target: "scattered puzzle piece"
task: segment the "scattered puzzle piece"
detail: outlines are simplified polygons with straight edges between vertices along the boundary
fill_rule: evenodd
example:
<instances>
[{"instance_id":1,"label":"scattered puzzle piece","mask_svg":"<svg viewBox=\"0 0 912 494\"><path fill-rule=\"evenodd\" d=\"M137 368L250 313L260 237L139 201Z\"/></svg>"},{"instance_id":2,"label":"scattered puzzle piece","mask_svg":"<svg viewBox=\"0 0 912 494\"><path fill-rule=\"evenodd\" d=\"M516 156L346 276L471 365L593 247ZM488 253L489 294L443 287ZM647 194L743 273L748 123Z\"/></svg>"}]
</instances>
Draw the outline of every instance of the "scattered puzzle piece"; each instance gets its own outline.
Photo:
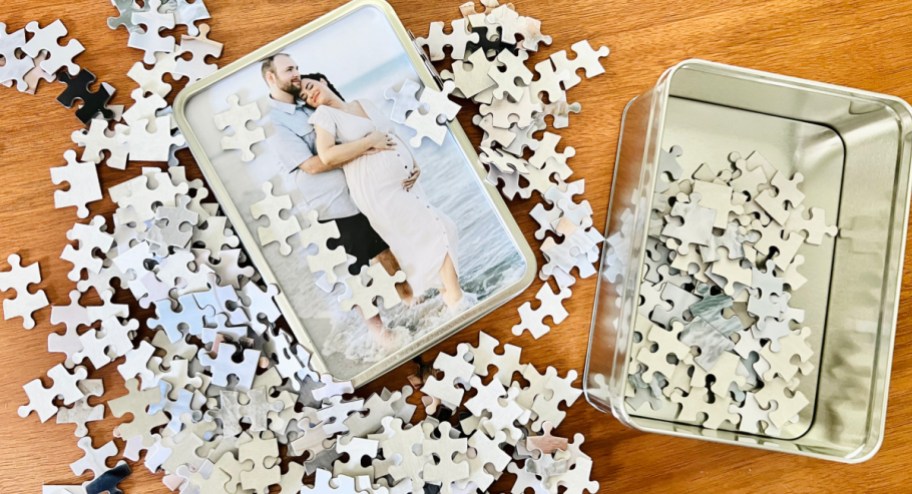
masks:
<instances>
[{"instance_id":1,"label":"scattered puzzle piece","mask_svg":"<svg viewBox=\"0 0 912 494\"><path fill-rule=\"evenodd\" d=\"M382 305L385 309L389 309L402 301L394 285L404 282L406 278L405 273L399 271L393 275L388 274L383 266L378 263L362 267L361 274L346 279L346 284L350 291L350 297L339 301L343 310L351 310L357 306L365 318L370 318L379 314L378 305L375 301L379 298L383 301Z\"/></svg>"},{"instance_id":2,"label":"scattered puzzle piece","mask_svg":"<svg viewBox=\"0 0 912 494\"><path fill-rule=\"evenodd\" d=\"M570 290L561 290L555 293L548 284L544 284L536 295L540 307L533 309L531 302L526 302L520 307L519 312L522 321L512 329L513 335L520 336L526 329L537 340L550 331L550 327L544 323L544 318L550 316L553 324L558 325L569 315L562 305L563 300L570 297Z\"/></svg>"},{"instance_id":3,"label":"scattered puzzle piece","mask_svg":"<svg viewBox=\"0 0 912 494\"><path fill-rule=\"evenodd\" d=\"M69 73L60 73L57 78L59 82L66 84L67 88L57 97L58 101L67 108L71 108L77 100L82 101L82 105L76 110L76 115L84 124L88 122L100 113L106 119L113 119L113 112L106 105L114 93L114 88L106 83L102 83L97 91L90 90L90 86L95 82L95 75L82 68L78 73L71 77Z\"/></svg>"},{"instance_id":4,"label":"scattered puzzle piece","mask_svg":"<svg viewBox=\"0 0 912 494\"><path fill-rule=\"evenodd\" d=\"M75 76L80 72L80 68L73 60L77 55L84 51L84 47L78 40L72 39L65 45L58 44L58 40L66 36L68 31L61 20L57 20L42 28L37 21L29 22L24 29L32 34L31 39L22 46L22 51L27 55L36 59L42 51L47 52L49 57L40 64L41 69L50 74L54 74L65 67L69 76Z\"/></svg>"},{"instance_id":5,"label":"scattered puzzle piece","mask_svg":"<svg viewBox=\"0 0 912 494\"><path fill-rule=\"evenodd\" d=\"M186 77L191 83L215 72L219 67L215 64L206 62L207 57L217 58L221 56L223 44L209 39L208 34L211 28L206 24L201 24L198 35L182 36L180 45L177 51L177 56L172 74L177 78ZM202 5L199 0L193 4L189 4L184 0L179 0L181 5ZM192 55L189 60L184 57L185 53ZM199 19L208 18L208 15Z\"/></svg>"},{"instance_id":6,"label":"scattered puzzle piece","mask_svg":"<svg viewBox=\"0 0 912 494\"><path fill-rule=\"evenodd\" d=\"M404 124L409 113L417 110L422 105L416 96L421 88L420 84L410 79L405 79L398 87L398 89L388 88L384 94L386 100L393 100L393 107L391 111L390 120L397 123Z\"/></svg>"},{"instance_id":7,"label":"scattered puzzle piece","mask_svg":"<svg viewBox=\"0 0 912 494\"><path fill-rule=\"evenodd\" d=\"M466 19L459 19L451 21L451 30L448 34L444 32L445 23L441 22L431 22L428 36L416 38L416 43L420 46L427 47L431 61L439 61L445 58L444 47L448 46L452 48L451 55L454 60L462 60L465 56L466 48L469 43L479 43L479 34L469 30Z\"/></svg>"},{"instance_id":8,"label":"scattered puzzle piece","mask_svg":"<svg viewBox=\"0 0 912 494\"><path fill-rule=\"evenodd\" d=\"M279 252L283 255L289 255L293 247L288 243L288 239L301 231L302 229L296 217L290 213L292 206L292 202L289 196L285 195L277 196L273 194L273 183L266 182L261 186L266 198L251 205L249 210L255 219L266 217L268 221L268 226L260 226L257 231L260 244L265 246L275 242L279 243ZM284 211L288 218L282 217Z\"/></svg>"},{"instance_id":9,"label":"scattered puzzle piece","mask_svg":"<svg viewBox=\"0 0 912 494\"><path fill-rule=\"evenodd\" d=\"M175 43L173 36L162 36L159 32L165 29L171 29L175 27L175 16L173 12L160 12L161 0L148 0L147 9L139 11L133 10L130 20L135 29L129 29L130 33L127 45L132 48L137 48L145 52L143 61L147 64L153 64L156 60L156 53L162 52L169 53L174 51Z\"/></svg>"},{"instance_id":10,"label":"scattered puzzle piece","mask_svg":"<svg viewBox=\"0 0 912 494\"><path fill-rule=\"evenodd\" d=\"M455 85L451 80L443 83L443 89L439 91L426 86L421 93L420 102L422 106L410 112L405 120L405 125L413 129L417 133L410 141L410 145L416 148L420 147L422 140L426 137L438 145L442 144L447 132L445 123L454 119L459 110L460 106L450 100L448 96L455 89ZM425 107L427 111L422 111Z\"/></svg>"},{"instance_id":11,"label":"scattered puzzle piece","mask_svg":"<svg viewBox=\"0 0 912 494\"><path fill-rule=\"evenodd\" d=\"M35 58L26 54L19 56L16 52L22 52L26 42L25 30L21 29L12 33L6 33L6 23L0 22L0 56L4 62L0 69L0 84L9 86L15 81L18 91L29 91L27 76L37 67Z\"/></svg>"},{"instance_id":12,"label":"scattered puzzle piece","mask_svg":"<svg viewBox=\"0 0 912 494\"><path fill-rule=\"evenodd\" d=\"M38 262L25 266L21 265L21 257L17 254L11 254L8 258L8 262L12 268L8 271L0 271L0 291L7 291L14 288L16 292L16 298L7 299L3 301L4 320L9 320L15 317L22 317L24 329L32 329L36 325L31 313L49 305L45 292L40 289L33 293L28 290L29 285L36 284L41 282L40 268Z\"/></svg>"},{"instance_id":13,"label":"scattered puzzle piece","mask_svg":"<svg viewBox=\"0 0 912 494\"><path fill-rule=\"evenodd\" d=\"M233 133L223 135L221 142L222 149L229 150L240 150L242 161L247 162L252 161L256 156L251 147L256 143L265 140L265 130L261 127L248 128L248 123L252 122L255 124L262 116L256 102L240 105L240 97L236 94L228 96L229 110L214 115L214 121L217 129L224 131L231 127Z\"/></svg>"},{"instance_id":14,"label":"scattered puzzle piece","mask_svg":"<svg viewBox=\"0 0 912 494\"><path fill-rule=\"evenodd\" d=\"M573 60L568 59L566 52L562 50L552 55L551 59L557 71L566 71L566 76L563 81L564 89L569 89L579 84L582 81L576 73L579 69L584 69L587 78L591 78L606 72L599 59L609 56L609 49L604 46L595 51L586 39L575 43L571 47L576 56Z\"/></svg>"},{"instance_id":15,"label":"scattered puzzle piece","mask_svg":"<svg viewBox=\"0 0 912 494\"><path fill-rule=\"evenodd\" d=\"M77 206L77 216L81 218L87 217L89 212L86 204L103 199L95 163L77 161L75 150L68 150L63 154L68 164L61 167L55 167L50 170L52 181L55 185L59 185L63 182L67 182L70 187L66 190L58 190L54 192L55 205L57 209L72 206Z\"/></svg>"}]
</instances>

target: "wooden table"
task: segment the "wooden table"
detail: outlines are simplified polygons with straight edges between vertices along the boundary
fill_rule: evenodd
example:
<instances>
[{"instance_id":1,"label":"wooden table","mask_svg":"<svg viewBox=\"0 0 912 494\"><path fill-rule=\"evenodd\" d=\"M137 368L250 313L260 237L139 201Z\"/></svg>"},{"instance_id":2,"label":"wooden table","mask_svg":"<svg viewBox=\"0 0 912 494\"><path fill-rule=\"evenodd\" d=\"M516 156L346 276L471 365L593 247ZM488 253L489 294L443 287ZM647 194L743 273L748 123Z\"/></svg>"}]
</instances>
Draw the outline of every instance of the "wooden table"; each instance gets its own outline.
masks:
<instances>
[{"instance_id":1,"label":"wooden table","mask_svg":"<svg viewBox=\"0 0 912 494\"><path fill-rule=\"evenodd\" d=\"M595 225L604 225L621 112L627 101L653 84L664 69L681 60L696 57L897 95L912 100L912 37L909 33L909 1L863 1L734 0L729 2L690 2L567 0L543 2L517 0L519 12L542 19L544 31L554 37L553 50L566 49L581 38L612 48L606 75L583 83L569 94L584 110L561 135L578 151L571 163L577 177L586 178L587 196L595 211ZM847 466L799 457L640 433L593 409L582 399L570 409L561 431L566 436L578 431L586 435L585 451L595 459L593 477L602 484L602 492L703 492L776 490L783 492L830 491L869 491L896 492L908 490L912 438L912 399L907 391L912 383L912 308L908 294L910 277L905 275L885 441L879 455L863 465ZM0 124L0 159L2 174L0 201L0 257L19 251L28 262L41 261L44 288L53 304L66 304L72 284L65 278L70 265L58 258L75 219L73 209L55 210L48 167L63 165L62 152L73 147L69 134L80 126L74 115L54 101L62 86L43 85L35 97L0 87L5 109ZM74 483L68 464L80 457L71 426L41 425L35 416L20 420L15 410L27 400L21 386L63 359L46 353L46 338L51 329L48 308L36 312L37 329L24 332L18 319L0 323L5 344L0 345L2 405L0 409L0 492L38 492L43 483ZM11 29L18 29L34 18L46 23L60 17L87 49L76 61L119 89L115 103L130 103L129 93L133 86L125 74L142 53L126 47L126 32L108 30L105 20L116 11L104 0L3 1L4 20ZM595 283L591 278L575 286L567 321L539 341L511 336L520 303L533 298L537 284L518 298L429 353L454 351L457 341L474 341L480 329L524 347L524 360L582 372ZM337 6L340 1L210 1L212 38L227 43L220 63L227 63ZM458 2L425 2L398 0L393 2L405 25L420 35L430 21L456 18ZM133 475L122 485L128 492L163 492L161 481L138 464ZM510 206L532 245L533 220L527 215L533 202L518 202ZM367 388L401 387L414 367L406 365ZM89 428L97 446L111 437L111 429L118 421L110 418ZM107 187L139 172L135 166L124 173L102 168L102 182ZM114 397L125 393L111 365L102 373ZM459 117L475 143L479 140L467 110ZM110 214L114 209L109 201L91 206L93 213ZM181 159L199 176L188 154Z\"/></svg>"}]
</instances>

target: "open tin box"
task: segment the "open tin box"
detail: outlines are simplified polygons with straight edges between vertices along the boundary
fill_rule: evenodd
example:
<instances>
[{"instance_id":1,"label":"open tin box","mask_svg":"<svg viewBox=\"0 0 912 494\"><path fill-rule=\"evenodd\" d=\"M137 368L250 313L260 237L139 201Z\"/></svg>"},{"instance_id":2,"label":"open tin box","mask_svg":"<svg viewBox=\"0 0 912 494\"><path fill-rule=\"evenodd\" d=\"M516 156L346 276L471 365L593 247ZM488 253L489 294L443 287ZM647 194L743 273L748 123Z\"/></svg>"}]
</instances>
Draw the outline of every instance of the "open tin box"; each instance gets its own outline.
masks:
<instances>
[{"instance_id":1,"label":"open tin box","mask_svg":"<svg viewBox=\"0 0 912 494\"><path fill-rule=\"evenodd\" d=\"M865 461L874 455L882 443L909 209L912 109L906 102L894 97L698 60L687 60L667 70L652 89L630 101L624 113L605 237L620 235L627 239L620 248L605 246L596 297L584 381L588 400L597 408L611 412L623 423L641 430L787 452L848 463ZM825 210L828 221L839 226L839 235L806 252L802 272L809 282L791 298L795 306L805 310L805 325L813 327L814 373L802 380L801 389L811 404L776 437L743 433L735 430L712 430L671 420L636 415L626 401L631 351L653 198L661 153L676 145L695 158L724 160L731 151L760 152L782 172L804 174L802 188L810 203Z\"/></svg>"}]
</instances>

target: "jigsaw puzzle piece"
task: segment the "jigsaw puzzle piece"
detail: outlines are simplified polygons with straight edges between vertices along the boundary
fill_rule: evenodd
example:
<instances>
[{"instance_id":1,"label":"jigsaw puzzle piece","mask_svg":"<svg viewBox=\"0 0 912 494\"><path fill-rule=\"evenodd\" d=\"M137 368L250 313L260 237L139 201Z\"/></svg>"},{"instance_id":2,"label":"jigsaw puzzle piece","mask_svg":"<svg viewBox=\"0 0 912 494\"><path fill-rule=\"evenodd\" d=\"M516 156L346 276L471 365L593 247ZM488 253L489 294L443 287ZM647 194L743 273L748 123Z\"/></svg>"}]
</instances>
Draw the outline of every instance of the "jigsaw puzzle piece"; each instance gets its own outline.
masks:
<instances>
[{"instance_id":1,"label":"jigsaw puzzle piece","mask_svg":"<svg viewBox=\"0 0 912 494\"><path fill-rule=\"evenodd\" d=\"M404 124L413 129L417 134L409 141L412 147L419 148L424 137L441 146L447 133L446 122L453 120L460 109L460 105L450 100L449 95L455 90L455 83L451 81L445 81L441 90L425 86L421 93L420 102L423 108L419 108L409 113ZM424 107L428 111L421 111Z\"/></svg>"},{"instance_id":2,"label":"jigsaw puzzle piece","mask_svg":"<svg viewBox=\"0 0 912 494\"><path fill-rule=\"evenodd\" d=\"M110 29L115 30L119 27L123 26L128 32L142 32L142 27L133 23L132 18L133 14L139 12L150 10L148 5L139 6L135 0L112 0L112 3L119 13L117 17L108 17L107 24Z\"/></svg>"},{"instance_id":3,"label":"jigsaw puzzle piece","mask_svg":"<svg viewBox=\"0 0 912 494\"><path fill-rule=\"evenodd\" d=\"M252 161L256 156L251 146L266 139L264 128L260 127L248 128L248 123L256 123L262 116L256 101L241 105L239 95L233 94L228 97L229 109L213 116L217 130L225 131L230 127L234 133L222 135L221 144L223 150L241 150L241 160L245 162Z\"/></svg>"},{"instance_id":4,"label":"jigsaw puzzle piece","mask_svg":"<svg viewBox=\"0 0 912 494\"><path fill-rule=\"evenodd\" d=\"M72 59L84 51L84 47L78 40L72 39L65 45L58 44L58 40L67 35L68 31L61 20L57 20L42 28L37 21L30 21L24 29L32 34L31 39L22 46L23 53L33 58L37 58L42 51L48 52L49 57L40 64L42 70L50 74L54 74L65 67L69 76L75 76L80 70L79 66Z\"/></svg>"},{"instance_id":5,"label":"jigsaw puzzle piece","mask_svg":"<svg viewBox=\"0 0 912 494\"><path fill-rule=\"evenodd\" d=\"M333 249L329 249L327 243L331 239L339 239L340 235L336 221L319 222L317 210L313 210L306 213L309 224L307 228L302 229L300 237L302 246L306 249L312 245L317 249L315 254L308 253L308 266L311 272L322 276L326 283L320 283L321 288L331 290L334 285L340 281L339 277L336 272L336 267L348 264L348 256L343 246L339 245Z\"/></svg>"},{"instance_id":6,"label":"jigsaw puzzle piece","mask_svg":"<svg viewBox=\"0 0 912 494\"><path fill-rule=\"evenodd\" d=\"M802 203L805 196L799 189L799 185L804 179L803 175L799 172L795 173L791 179L782 171L778 171L773 177L770 183L772 187L760 192L755 200L756 203L780 225L785 225L790 214L789 210L785 209L788 203L793 209L799 207ZM777 194L772 194L774 189Z\"/></svg>"},{"instance_id":7,"label":"jigsaw puzzle piece","mask_svg":"<svg viewBox=\"0 0 912 494\"><path fill-rule=\"evenodd\" d=\"M197 28L195 24L199 21L212 18L203 0L193 0L192 3L187 0L163 0L158 10L162 13L173 13L176 26L183 25L187 27L187 31L190 36L198 36L204 29L204 25Z\"/></svg>"},{"instance_id":8,"label":"jigsaw puzzle piece","mask_svg":"<svg viewBox=\"0 0 912 494\"><path fill-rule=\"evenodd\" d=\"M113 131L108 128L108 121L102 118L93 118L89 124L89 128L75 131L71 134L71 138L74 143L84 148L80 160L99 164L104 158L104 151L110 154L105 162L107 166L120 170L126 169L128 149L123 141L123 131L126 127L122 125L117 125Z\"/></svg>"},{"instance_id":9,"label":"jigsaw puzzle piece","mask_svg":"<svg viewBox=\"0 0 912 494\"><path fill-rule=\"evenodd\" d=\"M103 199L95 163L82 162L77 159L75 151L68 150L63 154L68 164L61 167L54 167L50 169L52 181L55 185L59 185L63 182L67 182L70 187L66 190L58 190L54 192L55 205L57 209L72 206L77 206L77 217L84 218L88 216L89 211L86 204Z\"/></svg>"},{"instance_id":10,"label":"jigsaw puzzle piece","mask_svg":"<svg viewBox=\"0 0 912 494\"><path fill-rule=\"evenodd\" d=\"M481 49L470 54L465 61L455 61L452 66L452 79L455 84L455 90L454 94L467 99L474 99L478 101L479 96L489 90L493 99L493 89L497 84L489 75L492 70L496 70L497 64L495 60L489 60Z\"/></svg>"},{"instance_id":11,"label":"jigsaw puzzle piece","mask_svg":"<svg viewBox=\"0 0 912 494\"><path fill-rule=\"evenodd\" d=\"M147 9L140 11L133 11L131 17L131 23L136 26L143 26L143 28L131 30L128 41L128 47L140 49L145 52L143 61L147 64L153 64L156 60L156 52L172 53L175 48L175 41L173 36L162 36L160 32L165 29L173 29L175 25L175 16L173 12L160 12L161 0L147 0Z\"/></svg>"},{"instance_id":12,"label":"jigsaw puzzle piece","mask_svg":"<svg viewBox=\"0 0 912 494\"><path fill-rule=\"evenodd\" d=\"M671 401L682 405L678 415L678 420L698 423L704 427L717 430L726 420L737 427L740 416L729 411L729 401L717 398L711 403L707 402L710 392L704 388L693 388L686 396L678 390L671 395Z\"/></svg>"},{"instance_id":13,"label":"jigsaw puzzle piece","mask_svg":"<svg viewBox=\"0 0 912 494\"><path fill-rule=\"evenodd\" d=\"M193 28L193 31L198 31L199 35L183 35L177 51L177 56L172 73L175 79L186 77L191 83L215 72L218 68L217 64L205 62L207 57L220 58L224 44L208 39L210 29L207 24L202 24L199 29ZM193 4L189 4L184 0L178 0L181 5L202 5L202 0L198 0ZM191 57L188 61L183 55L190 53ZM208 18L208 12L206 17L198 18ZM192 23L188 25L193 27Z\"/></svg>"},{"instance_id":14,"label":"jigsaw puzzle piece","mask_svg":"<svg viewBox=\"0 0 912 494\"><path fill-rule=\"evenodd\" d=\"M24 385L23 388L29 398L29 404L18 407L18 415L22 418L26 418L32 411L36 412L41 422L45 422L58 413L58 408L53 403L55 399L60 398L63 405L71 405L85 396L83 391L79 388L78 383L86 378L88 373L85 367L79 366L74 368L72 374L62 364L58 364L47 372L47 376L54 382L50 388L45 388L40 379L36 379Z\"/></svg>"},{"instance_id":15,"label":"jigsaw puzzle piece","mask_svg":"<svg viewBox=\"0 0 912 494\"><path fill-rule=\"evenodd\" d=\"M134 64L128 72L127 76L136 83L146 93L154 93L162 97L166 97L171 90L171 85L163 80L164 75L171 73L175 70L177 53L157 53L151 69L147 69L141 61Z\"/></svg>"},{"instance_id":16,"label":"jigsaw puzzle piece","mask_svg":"<svg viewBox=\"0 0 912 494\"><path fill-rule=\"evenodd\" d=\"M10 87L14 81L19 91L29 91L29 84L26 77L36 68L36 60L31 56L25 54L17 55L26 44L26 37L24 28L11 33L6 33L6 24L0 21L0 55L4 62L0 69L0 84Z\"/></svg>"},{"instance_id":17,"label":"jigsaw puzzle piece","mask_svg":"<svg viewBox=\"0 0 912 494\"><path fill-rule=\"evenodd\" d=\"M289 238L303 231L295 215L290 214L293 205L289 195L273 195L273 183L266 181L261 188L266 198L250 205L250 211L254 219L266 217L269 225L258 227L257 232L261 246L265 246L275 242L279 244L279 254L286 256L292 252L292 247L288 242ZM283 211L287 215L287 219L282 217Z\"/></svg>"},{"instance_id":18,"label":"jigsaw puzzle piece","mask_svg":"<svg viewBox=\"0 0 912 494\"><path fill-rule=\"evenodd\" d=\"M834 225L828 225L825 218L826 214L822 208L810 208L805 218L805 206L800 206L791 211L784 226L786 231L793 232L806 232L807 236L805 241L809 244L816 245L821 245L825 236L835 237L838 233L838 228Z\"/></svg>"},{"instance_id":19,"label":"jigsaw puzzle piece","mask_svg":"<svg viewBox=\"0 0 912 494\"><path fill-rule=\"evenodd\" d=\"M95 75L87 70L82 69L73 77L68 73L59 73L58 81L67 85L66 89L57 97L58 101L67 108L72 108L77 100L81 100L83 104L77 109L76 115L85 125L99 113L106 119L112 119L114 115L113 111L106 106L116 90L107 83L102 83L96 92L89 89L96 79Z\"/></svg>"},{"instance_id":20,"label":"jigsaw puzzle piece","mask_svg":"<svg viewBox=\"0 0 912 494\"><path fill-rule=\"evenodd\" d=\"M496 59L498 64L491 68L488 73L489 77L494 80L496 85L493 90L493 95L495 99L502 99L508 96L514 100L519 100L522 96L523 91L527 88L532 81L533 75L524 64L529 55L525 52L521 52L517 55L508 50L504 50L497 55Z\"/></svg>"},{"instance_id":21,"label":"jigsaw puzzle piece","mask_svg":"<svg viewBox=\"0 0 912 494\"><path fill-rule=\"evenodd\" d=\"M426 47L431 61L439 61L445 58L444 48L448 45L452 49L451 54L452 60L462 60L465 56L467 45L479 42L479 34L470 30L466 19L459 19L451 21L451 30L448 34L444 32L445 22L432 22L429 27L429 33L427 37L416 38L416 42L419 46Z\"/></svg>"},{"instance_id":22,"label":"jigsaw puzzle piece","mask_svg":"<svg viewBox=\"0 0 912 494\"><path fill-rule=\"evenodd\" d=\"M246 349L241 352L242 358L235 362L234 355L239 348L235 345L223 342L219 344L216 358L211 357L205 348L200 349L198 356L200 362L204 367L209 368L212 378L212 383L218 386L227 387L229 376L234 376L237 380L236 388L242 390L250 390L260 357L260 351L253 349Z\"/></svg>"},{"instance_id":23,"label":"jigsaw puzzle piece","mask_svg":"<svg viewBox=\"0 0 912 494\"><path fill-rule=\"evenodd\" d=\"M607 47L603 46L596 50L591 47L588 40L582 40L570 46L575 54L575 58L571 61L568 57L566 51L562 50L554 54L550 58L557 71L566 71L567 75L563 82L564 88L568 90L581 82L580 77L576 74L578 70L583 69L587 78L591 78L606 72L599 59L609 56L610 51Z\"/></svg>"},{"instance_id":24,"label":"jigsaw puzzle piece","mask_svg":"<svg viewBox=\"0 0 912 494\"><path fill-rule=\"evenodd\" d=\"M524 175L529 173L528 162L522 158L487 147L483 146L480 149L479 160L484 164L495 168L500 172L504 174L514 174L518 173Z\"/></svg>"},{"instance_id":25,"label":"jigsaw puzzle piece","mask_svg":"<svg viewBox=\"0 0 912 494\"><path fill-rule=\"evenodd\" d=\"M125 480L132 472L128 462L120 461L115 467L104 472L89 483L85 488L86 494L100 494L104 493L113 494L125 494L119 487L119 484Z\"/></svg>"},{"instance_id":26,"label":"jigsaw puzzle piece","mask_svg":"<svg viewBox=\"0 0 912 494\"><path fill-rule=\"evenodd\" d=\"M562 301L570 297L571 293L570 289L562 289L555 293L546 282L536 294L536 298L539 302L539 307L533 310L531 302L525 302L519 309L521 322L512 328L513 335L521 336L524 331L528 331L534 339L539 339L550 331L550 326L544 323L544 318L550 316L553 325L557 325L563 322L569 314L563 306Z\"/></svg>"},{"instance_id":27,"label":"jigsaw puzzle piece","mask_svg":"<svg viewBox=\"0 0 912 494\"><path fill-rule=\"evenodd\" d=\"M70 465L71 469L75 475L79 476L88 470L92 471L93 477L97 478L107 471L106 460L118 454L118 448L114 441L110 441L98 449L93 448L92 443L92 438L88 437L84 437L79 440L77 446L85 452L83 457Z\"/></svg>"},{"instance_id":28,"label":"jigsaw puzzle piece","mask_svg":"<svg viewBox=\"0 0 912 494\"><path fill-rule=\"evenodd\" d=\"M387 310L402 302L395 285L406 280L405 272L399 271L391 276L380 263L369 266L363 266L360 275L348 278L345 282L350 292L350 297L339 301L343 310L351 310L357 306L365 318L370 318L379 314L378 305L374 304L376 299L382 299L382 307Z\"/></svg>"},{"instance_id":29,"label":"jigsaw puzzle piece","mask_svg":"<svg viewBox=\"0 0 912 494\"><path fill-rule=\"evenodd\" d=\"M32 329L35 325L32 313L50 304L45 293L41 288L33 293L28 290L29 285L41 283L40 265L36 262L26 266L21 265L22 258L17 254L11 254L7 259L11 269L7 271L0 271L0 291L6 291L10 289L15 289L17 297L3 300L3 311L5 320L9 320L15 317L23 317L23 329Z\"/></svg>"},{"instance_id":30,"label":"jigsaw puzzle piece","mask_svg":"<svg viewBox=\"0 0 912 494\"><path fill-rule=\"evenodd\" d=\"M397 123L404 124L409 113L417 110L422 105L416 96L421 88L421 85L411 79L405 79L395 90L392 86L384 92L385 99L393 101L393 106L390 116L390 120Z\"/></svg>"}]
</instances>

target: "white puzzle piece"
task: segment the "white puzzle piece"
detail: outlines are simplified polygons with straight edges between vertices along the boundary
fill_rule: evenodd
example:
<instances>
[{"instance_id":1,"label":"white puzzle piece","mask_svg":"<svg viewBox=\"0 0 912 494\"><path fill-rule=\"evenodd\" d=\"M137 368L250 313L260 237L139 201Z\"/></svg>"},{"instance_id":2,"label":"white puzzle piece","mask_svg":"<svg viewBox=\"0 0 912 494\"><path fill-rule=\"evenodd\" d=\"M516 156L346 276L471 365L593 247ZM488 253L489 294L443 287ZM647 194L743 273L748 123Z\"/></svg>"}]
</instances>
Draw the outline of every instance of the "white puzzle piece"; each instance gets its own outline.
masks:
<instances>
[{"instance_id":1,"label":"white puzzle piece","mask_svg":"<svg viewBox=\"0 0 912 494\"><path fill-rule=\"evenodd\" d=\"M222 135L221 144L223 150L241 150L241 161L247 162L252 161L256 156L251 147L256 143L265 140L265 130L261 127L257 127L256 123L262 116L256 102L249 103L241 105L239 96L235 94L228 97L229 109L223 112L215 114L213 118L217 129L225 132L230 128L233 132ZM253 122L254 128L248 127L248 122Z\"/></svg>"},{"instance_id":2,"label":"white puzzle piece","mask_svg":"<svg viewBox=\"0 0 912 494\"><path fill-rule=\"evenodd\" d=\"M7 271L0 271L0 291L4 292L14 288L17 297L7 299L3 301L4 320L9 320L15 317L22 317L24 329L32 329L36 325L31 313L49 305L45 291L40 289L33 293L28 290L29 285L41 283L40 268L38 262L25 266L21 265L21 257L17 254L11 254L7 260L10 265L11 269Z\"/></svg>"}]
</instances>

